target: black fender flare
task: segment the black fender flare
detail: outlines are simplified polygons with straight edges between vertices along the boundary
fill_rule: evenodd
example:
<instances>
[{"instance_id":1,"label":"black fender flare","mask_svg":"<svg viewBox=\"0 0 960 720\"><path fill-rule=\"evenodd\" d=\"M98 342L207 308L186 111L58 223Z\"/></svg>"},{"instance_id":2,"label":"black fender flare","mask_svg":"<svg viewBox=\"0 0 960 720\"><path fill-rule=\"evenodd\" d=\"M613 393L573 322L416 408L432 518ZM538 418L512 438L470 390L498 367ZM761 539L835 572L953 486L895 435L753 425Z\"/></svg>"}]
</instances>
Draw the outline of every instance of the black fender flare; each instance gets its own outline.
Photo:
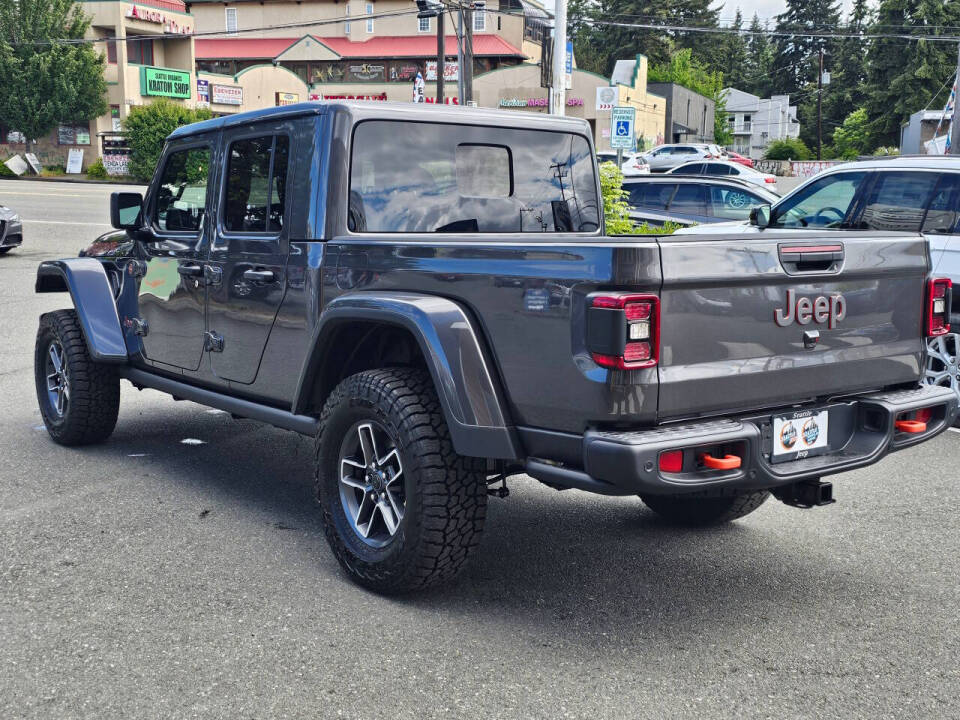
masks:
<instances>
[{"instance_id":1,"label":"black fender flare","mask_svg":"<svg viewBox=\"0 0 960 720\"><path fill-rule=\"evenodd\" d=\"M355 321L373 321L406 329L416 339L436 387L455 450L462 455L498 459L520 459L522 455L516 431L511 423L492 368L467 312L456 302L442 297L406 292L370 292L343 294L330 302L321 313L312 344L301 371L293 406L293 413L305 412L317 371L322 362L327 341L339 325Z\"/></svg>"},{"instance_id":2,"label":"black fender flare","mask_svg":"<svg viewBox=\"0 0 960 720\"><path fill-rule=\"evenodd\" d=\"M36 293L69 292L78 316L91 357L98 362L113 363L125 363L129 358L111 285L101 261L93 258L70 258L61 260L42 262L38 267L35 288Z\"/></svg>"}]
</instances>

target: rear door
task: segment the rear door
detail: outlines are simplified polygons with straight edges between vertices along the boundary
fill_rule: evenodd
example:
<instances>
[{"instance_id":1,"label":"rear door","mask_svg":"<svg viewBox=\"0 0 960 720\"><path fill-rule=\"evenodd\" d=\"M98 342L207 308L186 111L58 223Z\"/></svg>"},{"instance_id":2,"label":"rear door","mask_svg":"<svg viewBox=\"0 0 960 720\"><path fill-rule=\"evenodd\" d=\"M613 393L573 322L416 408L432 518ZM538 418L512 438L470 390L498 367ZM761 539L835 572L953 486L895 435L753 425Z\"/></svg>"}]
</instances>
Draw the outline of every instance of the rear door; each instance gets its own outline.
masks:
<instances>
[{"instance_id":1,"label":"rear door","mask_svg":"<svg viewBox=\"0 0 960 720\"><path fill-rule=\"evenodd\" d=\"M660 328L661 335L659 416L664 420L772 406L916 381L920 378L923 294L928 265L926 243L922 235L864 232L803 233L766 231L750 235L708 236L685 235L659 237L663 275Z\"/></svg>"},{"instance_id":2,"label":"rear door","mask_svg":"<svg viewBox=\"0 0 960 720\"><path fill-rule=\"evenodd\" d=\"M941 175L925 216L922 230L929 240L934 275L951 278L955 285L960 284L960 173L945 173Z\"/></svg>"},{"instance_id":3,"label":"rear door","mask_svg":"<svg viewBox=\"0 0 960 720\"><path fill-rule=\"evenodd\" d=\"M289 199L287 191L293 133L286 122L241 127L223 134L224 158L217 215L215 219L216 236L210 252L207 347L211 352L211 367L216 377L223 381L250 384L255 380L265 346L284 294L288 238Z\"/></svg>"},{"instance_id":4,"label":"rear door","mask_svg":"<svg viewBox=\"0 0 960 720\"><path fill-rule=\"evenodd\" d=\"M668 207L668 213L676 215L685 219L698 222L709 221L707 210L707 189L702 183L694 182L679 182Z\"/></svg>"}]
</instances>

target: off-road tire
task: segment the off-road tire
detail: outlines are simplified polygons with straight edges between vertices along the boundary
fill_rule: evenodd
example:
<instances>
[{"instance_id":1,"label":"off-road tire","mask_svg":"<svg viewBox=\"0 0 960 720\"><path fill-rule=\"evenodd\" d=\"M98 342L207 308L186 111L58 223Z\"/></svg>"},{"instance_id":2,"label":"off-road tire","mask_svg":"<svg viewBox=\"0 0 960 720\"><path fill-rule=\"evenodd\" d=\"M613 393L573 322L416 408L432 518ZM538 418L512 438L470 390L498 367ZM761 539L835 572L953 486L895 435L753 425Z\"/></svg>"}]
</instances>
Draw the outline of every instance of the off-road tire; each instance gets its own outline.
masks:
<instances>
[{"instance_id":1,"label":"off-road tire","mask_svg":"<svg viewBox=\"0 0 960 720\"><path fill-rule=\"evenodd\" d=\"M478 544L486 514L487 494L484 460L456 455L432 380L427 372L406 367L363 371L343 380L329 396L322 411L315 449L316 495L322 509L322 527L335 556L352 580L379 593L402 593L449 581L461 570L471 552ZM361 540L348 519L342 503L339 486L339 454L344 435L358 422L374 421L387 431L399 452L404 470L405 511L396 533L384 547L372 547Z\"/></svg>"},{"instance_id":2,"label":"off-road tire","mask_svg":"<svg viewBox=\"0 0 960 720\"><path fill-rule=\"evenodd\" d=\"M769 491L756 491L716 497L693 494L671 495L640 495L643 502L660 517L673 524L693 527L702 526L717 525L738 519L747 515L759 508L769 497Z\"/></svg>"},{"instance_id":3,"label":"off-road tire","mask_svg":"<svg viewBox=\"0 0 960 720\"><path fill-rule=\"evenodd\" d=\"M5 247L0 247L0 255L4 255L14 249L15 246L9 246Z\"/></svg>"},{"instance_id":4,"label":"off-road tire","mask_svg":"<svg viewBox=\"0 0 960 720\"><path fill-rule=\"evenodd\" d=\"M96 362L90 356L76 312L72 310L61 310L41 315L35 348L35 378L38 402L45 427L51 438L60 445L71 446L93 444L105 441L114 430L118 416L120 396L120 380L116 368L110 365ZM69 378L69 399L62 417L58 414L48 398L46 379L46 358L53 341L58 341L63 350L63 359Z\"/></svg>"}]
</instances>

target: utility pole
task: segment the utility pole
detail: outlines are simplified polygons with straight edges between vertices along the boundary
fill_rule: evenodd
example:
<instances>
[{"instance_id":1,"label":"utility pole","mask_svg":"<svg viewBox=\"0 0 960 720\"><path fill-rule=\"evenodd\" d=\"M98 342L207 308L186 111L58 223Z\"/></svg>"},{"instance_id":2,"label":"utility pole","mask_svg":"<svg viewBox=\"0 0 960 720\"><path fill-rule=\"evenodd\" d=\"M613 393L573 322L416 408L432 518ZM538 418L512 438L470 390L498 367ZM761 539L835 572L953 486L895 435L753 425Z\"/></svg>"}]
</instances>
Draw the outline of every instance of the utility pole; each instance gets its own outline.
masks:
<instances>
[{"instance_id":1,"label":"utility pole","mask_svg":"<svg viewBox=\"0 0 960 720\"><path fill-rule=\"evenodd\" d=\"M467 4L464 18L465 26L464 51L464 60L459 69L460 75L464 80L465 97L461 100L465 104L470 104L473 100L473 66L474 62L473 45L473 28L474 18L472 4Z\"/></svg>"},{"instance_id":2,"label":"utility pole","mask_svg":"<svg viewBox=\"0 0 960 720\"><path fill-rule=\"evenodd\" d=\"M553 68L552 113L561 116L565 115L566 53L567 29L567 0L556 0L553 57Z\"/></svg>"},{"instance_id":3,"label":"utility pole","mask_svg":"<svg viewBox=\"0 0 960 720\"><path fill-rule=\"evenodd\" d=\"M819 53L818 89L817 100L817 161L821 160L822 152L822 87L824 68L824 54L822 46Z\"/></svg>"},{"instance_id":4,"label":"utility pole","mask_svg":"<svg viewBox=\"0 0 960 720\"><path fill-rule=\"evenodd\" d=\"M458 7L457 41L458 61L458 101L461 106L465 105L465 96L464 55L465 57L464 48L465 41L464 32L464 7L461 1Z\"/></svg>"},{"instance_id":5,"label":"utility pole","mask_svg":"<svg viewBox=\"0 0 960 720\"><path fill-rule=\"evenodd\" d=\"M950 154L960 154L960 113L957 108L960 108L960 48L958 48L958 66L957 70L958 74L956 78L954 87L956 87L958 92L953 96L953 111L951 120L950 139Z\"/></svg>"},{"instance_id":6,"label":"utility pole","mask_svg":"<svg viewBox=\"0 0 960 720\"><path fill-rule=\"evenodd\" d=\"M440 11L437 15L437 68L436 91L436 102L443 105L444 99L444 81L445 39L445 10L441 7Z\"/></svg>"}]
</instances>

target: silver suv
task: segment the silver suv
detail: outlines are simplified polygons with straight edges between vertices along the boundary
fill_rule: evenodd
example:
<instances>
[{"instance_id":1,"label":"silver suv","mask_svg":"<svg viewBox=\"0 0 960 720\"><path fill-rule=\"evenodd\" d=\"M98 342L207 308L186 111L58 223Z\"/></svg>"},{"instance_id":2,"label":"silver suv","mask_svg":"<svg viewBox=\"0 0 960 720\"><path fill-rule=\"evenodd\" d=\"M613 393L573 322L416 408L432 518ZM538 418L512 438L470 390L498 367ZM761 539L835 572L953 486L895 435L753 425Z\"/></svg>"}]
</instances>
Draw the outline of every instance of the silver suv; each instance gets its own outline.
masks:
<instances>
[{"instance_id":1,"label":"silver suv","mask_svg":"<svg viewBox=\"0 0 960 720\"><path fill-rule=\"evenodd\" d=\"M651 172L665 172L682 164L698 160L718 159L724 156L719 146L699 143L689 143L687 144L678 144L662 145L642 154L649 165Z\"/></svg>"}]
</instances>

